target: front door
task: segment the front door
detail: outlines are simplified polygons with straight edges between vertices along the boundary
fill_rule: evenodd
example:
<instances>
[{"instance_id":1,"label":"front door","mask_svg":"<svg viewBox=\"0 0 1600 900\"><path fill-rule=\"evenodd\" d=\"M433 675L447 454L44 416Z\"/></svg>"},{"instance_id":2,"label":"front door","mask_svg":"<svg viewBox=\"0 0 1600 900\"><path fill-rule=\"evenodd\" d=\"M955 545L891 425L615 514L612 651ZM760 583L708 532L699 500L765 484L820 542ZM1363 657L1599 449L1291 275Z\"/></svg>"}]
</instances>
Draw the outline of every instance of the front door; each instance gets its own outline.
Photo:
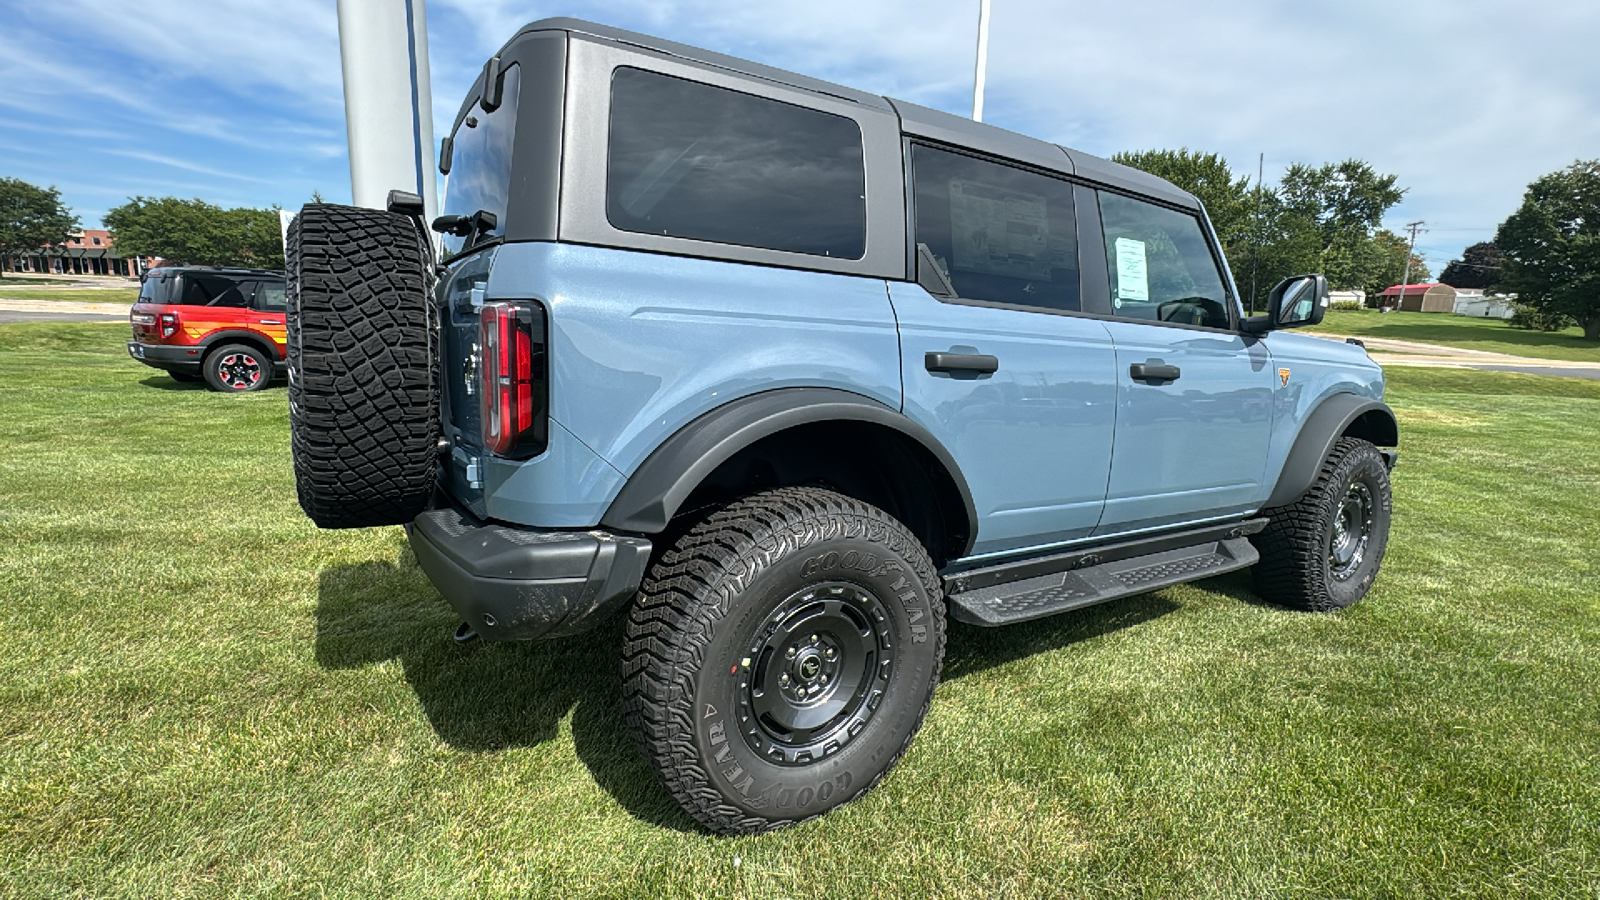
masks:
<instances>
[{"instance_id":1,"label":"front door","mask_svg":"<svg viewBox=\"0 0 1600 900\"><path fill-rule=\"evenodd\" d=\"M1105 322L1116 348L1117 416L1107 499L1097 534L1110 535L1248 513L1260 498L1270 435L1275 372L1265 345L1236 331L1237 309L1199 219L1193 214L1101 190L1098 194L1109 275L1111 319Z\"/></svg>"},{"instance_id":2,"label":"front door","mask_svg":"<svg viewBox=\"0 0 1600 900\"><path fill-rule=\"evenodd\" d=\"M1072 185L1051 176L937 148L912 146L914 238L925 265L937 265L946 279L937 296L917 283L890 282L890 296L899 323L905 414L934 433L957 460L972 493L979 519L974 556L1088 537L1100 519L1109 472L1115 397L1115 357L1104 322L1079 315L1080 293Z\"/></svg>"}]
</instances>

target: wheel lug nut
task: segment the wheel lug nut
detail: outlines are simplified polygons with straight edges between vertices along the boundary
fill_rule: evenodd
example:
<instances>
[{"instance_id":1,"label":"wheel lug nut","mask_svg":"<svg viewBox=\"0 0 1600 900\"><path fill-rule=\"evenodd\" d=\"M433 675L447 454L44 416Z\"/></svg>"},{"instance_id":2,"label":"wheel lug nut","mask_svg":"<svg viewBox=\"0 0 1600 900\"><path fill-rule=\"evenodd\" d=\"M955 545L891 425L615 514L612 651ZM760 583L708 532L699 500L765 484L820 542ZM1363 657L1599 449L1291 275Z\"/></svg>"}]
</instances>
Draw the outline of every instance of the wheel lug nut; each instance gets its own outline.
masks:
<instances>
[{"instance_id":1,"label":"wheel lug nut","mask_svg":"<svg viewBox=\"0 0 1600 900\"><path fill-rule=\"evenodd\" d=\"M809 638L809 643L814 645L818 643L819 639L818 635L812 634Z\"/></svg>"},{"instance_id":2,"label":"wheel lug nut","mask_svg":"<svg viewBox=\"0 0 1600 900\"><path fill-rule=\"evenodd\" d=\"M796 657L797 653L796 649L792 646L787 649L786 654L786 658L792 659Z\"/></svg>"},{"instance_id":3,"label":"wheel lug nut","mask_svg":"<svg viewBox=\"0 0 1600 900\"><path fill-rule=\"evenodd\" d=\"M822 684L828 683L829 679L828 675L825 674L821 676L820 680Z\"/></svg>"},{"instance_id":4,"label":"wheel lug nut","mask_svg":"<svg viewBox=\"0 0 1600 900\"><path fill-rule=\"evenodd\" d=\"M830 647L826 649L825 654L826 658L831 661L837 657L837 652L834 648Z\"/></svg>"},{"instance_id":5,"label":"wheel lug nut","mask_svg":"<svg viewBox=\"0 0 1600 900\"><path fill-rule=\"evenodd\" d=\"M786 673L782 673L780 676L780 684L784 685L788 685L790 682L790 676Z\"/></svg>"}]
</instances>

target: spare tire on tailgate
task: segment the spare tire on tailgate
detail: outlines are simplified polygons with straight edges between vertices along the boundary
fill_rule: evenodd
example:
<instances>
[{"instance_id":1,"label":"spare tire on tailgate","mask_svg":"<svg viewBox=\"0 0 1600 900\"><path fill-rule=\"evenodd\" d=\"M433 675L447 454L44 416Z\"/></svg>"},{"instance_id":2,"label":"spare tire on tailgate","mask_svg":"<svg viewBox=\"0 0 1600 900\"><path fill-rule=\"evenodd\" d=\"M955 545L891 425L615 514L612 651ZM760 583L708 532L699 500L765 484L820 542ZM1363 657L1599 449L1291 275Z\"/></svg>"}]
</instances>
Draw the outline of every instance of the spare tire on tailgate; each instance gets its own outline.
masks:
<instances>
[{"instance_id":1,"label":"spare tire on tailgate","mask_svg":"<svg viewBox=\"0 0 1600 900\"><path fill-rule=\"evenodd\" d=\"M430 254L425 235L411 218L399 213L335 205L307 204L293 222L289 232L287 261L289 292L287 323L291 444L297 492L301 508L321 528L351 528L408 523L427 507L435 486L437 446L440 434L436 342Z\"/></svg>"}]
</instances>

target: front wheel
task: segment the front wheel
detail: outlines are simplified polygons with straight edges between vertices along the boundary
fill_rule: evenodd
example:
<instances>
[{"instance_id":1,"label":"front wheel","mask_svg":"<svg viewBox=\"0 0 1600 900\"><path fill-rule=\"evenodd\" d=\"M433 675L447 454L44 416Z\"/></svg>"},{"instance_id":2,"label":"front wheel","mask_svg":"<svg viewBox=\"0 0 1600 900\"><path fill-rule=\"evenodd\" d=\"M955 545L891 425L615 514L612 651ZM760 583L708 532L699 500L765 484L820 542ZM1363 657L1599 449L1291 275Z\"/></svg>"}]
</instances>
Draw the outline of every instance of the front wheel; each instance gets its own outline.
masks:
<instances>
[{"instance_id":1,"label":"front wheel","mask_svg":"<svg viewBox=\"0 0 1600 900\"><path fill-rule=\"evenodd\" d=\"M759 833L816 816L860 796L882 779L909 746L930 705L942 663L945 637L942 592L929 555L904 526L881 510L844 496L817 488L786 488L746 497L704 518L667 550L649 574L629 615L624 653L624 699L627 718L646 755L676 800L699 822L720 833Z\"/></svg>"},{"instance_id":2,"label":"front wheel","mask_svg":"<svg viewBox=\"0 0 1600 900\"><path fill-rule=\"evenodd\" d=\"M214 390L227 393L238 393L260 390L266 387L271 380L273 372L273 362L270 356L253 347L240 344L233 344L218 348L208 355L203 365L203 376L208 385Z\"/></svg>"},{"instance_id":3,"label":"front wheel","mask_svg":"<svg viewBox=\"0 0 1600 900\"><path fill-rule=\"evenodd\" d=\"M1340 438L1327 456L1313 485L1297 502L1265 512L1270 521L1266 529L1252 538L1262 558L1253 570L1257 592L1264 598L1286 606L1315 611L1329 611L1350 606L1368 593L1378 573L1386 548L1392 512L1391 488L1387 466L1375 446L1361 439Z\"/></svg>"}]
</instances>

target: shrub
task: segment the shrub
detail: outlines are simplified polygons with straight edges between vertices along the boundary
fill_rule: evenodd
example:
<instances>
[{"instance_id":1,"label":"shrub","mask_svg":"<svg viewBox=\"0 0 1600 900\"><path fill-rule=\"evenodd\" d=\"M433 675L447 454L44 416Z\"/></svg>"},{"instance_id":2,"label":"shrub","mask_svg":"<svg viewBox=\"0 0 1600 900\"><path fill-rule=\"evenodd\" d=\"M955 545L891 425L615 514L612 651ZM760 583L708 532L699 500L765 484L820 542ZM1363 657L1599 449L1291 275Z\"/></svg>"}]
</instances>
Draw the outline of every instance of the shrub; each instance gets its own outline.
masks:
<instances>
[{"instance_id":1,"label":"shrub","mask_svg":"<svg viewBox=\"0 0 1600 900\"><path fill-rule=\"evenodd\" d=\"M1547 332L1561 331L1575 324L1575 320L1567 315L1542 308L1515 303L1512 316L1508 321L1512 327Z\"/></svg>"}]
</instances>

